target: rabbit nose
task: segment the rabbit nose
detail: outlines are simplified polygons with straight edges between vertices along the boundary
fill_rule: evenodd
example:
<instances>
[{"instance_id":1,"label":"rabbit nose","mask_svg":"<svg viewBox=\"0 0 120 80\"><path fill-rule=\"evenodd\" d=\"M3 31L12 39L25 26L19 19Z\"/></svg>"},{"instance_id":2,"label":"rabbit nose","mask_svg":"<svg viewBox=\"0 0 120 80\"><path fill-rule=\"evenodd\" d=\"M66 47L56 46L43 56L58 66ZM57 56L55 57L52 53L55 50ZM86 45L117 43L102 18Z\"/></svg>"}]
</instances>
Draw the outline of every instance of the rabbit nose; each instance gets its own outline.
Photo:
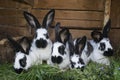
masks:
<instances>
[{"instance_id":1,"label":"rabbit nose","mask_svg":"<svg viewBox=\"0 0 120 80\"><path fill-rule=\"evenodd\" d=\"M79 65L76 69L80 69Z\"/></svg>"},{"instance_id":2,"label":"rabbit nose","mask_svg":"<svg viewBox=\"0 0 120 80\"><path fill-rule=\"evenodd\" d=\"M47 45L47 41L43 39L38 39L40 40L36 40L36 47L39 48L45 48Z\"/></svg>"},{"instance_id":3,"label":"rabbit nose","mask_svg":"<svg viewBox=\"0 0 120 80\"><path fill-rule=\"evenodd\" d=\"M113 55L113 51L114 53L113 49L109 48L108 47L108 51L105 51L103 55L105 56L109 56L108 57Z\"/></svg>"},{"instance_id":4,"label":"rabbit nose","mask_svg":"<svg viewBox=\"0 0 120 80\"><path fill-rule=\"evenodd\" d=\"M22 68L18 69L15 69L14 67L15 72L19 74L24 70Z\"/></svg>"},{"instance_id":5,"label":"rabbit nose","mask_svg":"<svg viewBox=\"0 0 120 80\"><path fill-rule=\"evenodd\" d=\"M51 59L53 63L55 63L60 64L63 60L61 56L55 57L57 56L52 56Z\"/></svg>"}]
</instances>

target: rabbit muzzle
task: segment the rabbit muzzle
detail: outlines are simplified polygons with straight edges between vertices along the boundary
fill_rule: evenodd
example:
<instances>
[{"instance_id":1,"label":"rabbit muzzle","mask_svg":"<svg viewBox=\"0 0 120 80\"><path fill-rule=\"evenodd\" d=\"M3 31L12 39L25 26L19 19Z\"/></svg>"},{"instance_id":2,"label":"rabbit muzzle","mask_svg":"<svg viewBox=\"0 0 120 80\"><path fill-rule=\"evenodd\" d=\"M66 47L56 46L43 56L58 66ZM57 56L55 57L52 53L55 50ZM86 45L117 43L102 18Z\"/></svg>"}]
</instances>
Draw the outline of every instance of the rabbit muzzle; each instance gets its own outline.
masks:
<instances>
[{"instance_id":1,"label":"rabbit muzzle","mask_svg":"<svg viewBox=\"0 0 120 80\"><path fill-rule=\"evenodd\" d=\"M114 53L113 49L108 48L108 51L105 51L103 55L108 57L113 55L113 51Z\"/></svg>"},{"instance_id":2,"label":"rabbit muzzle","mask_svg":"<svg viewBox=\"0 0 120 80\"><path fill-rule=\"evenodd\" d=\"M43 39L36 40L36 44L35 42L37 48L45 48L47 45L47 41Z\"/></svg>"},{"instance_id":3,"label":"rabbit muzzle","mask_svg":"<svg viewBox=\"0 0 120 80\"><path fill-rule=\"evenodd\" d=\"M60 64L63 60L64 59L60 56L56 57L57 56L52 56L51 59L52 62L55 63Z\"/></svg>"}]
</instances>

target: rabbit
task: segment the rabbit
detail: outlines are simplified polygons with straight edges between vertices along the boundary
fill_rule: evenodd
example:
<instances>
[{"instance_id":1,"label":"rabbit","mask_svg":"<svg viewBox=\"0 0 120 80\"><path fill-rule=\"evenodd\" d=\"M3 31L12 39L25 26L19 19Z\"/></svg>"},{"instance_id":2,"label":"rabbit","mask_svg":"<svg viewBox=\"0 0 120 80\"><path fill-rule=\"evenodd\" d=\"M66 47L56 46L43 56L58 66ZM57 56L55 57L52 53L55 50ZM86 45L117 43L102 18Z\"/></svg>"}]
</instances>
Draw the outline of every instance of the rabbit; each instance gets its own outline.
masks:
<instances>
[{"instance_id":1,"label":"rabbit","mask_svg":"<svg viewBox=\"0 0 120 80\"><path fill-rule=\"evenodd\" d=\"M111 24L111 20L108 20L107 24L105 25L102 32L100 32L96 30L95 30L92 32L91 33L92 40L89 41L90 43L93 47L93 51L90 56L90 59L94 62L100 63L101 64L110 65L110 61L109 61L108 57L112 56L114 52L113 48L110 42L110 40L108 36L109 30L110 32Z\"/></svg>"},{"instance_id":2,"label":"rabbit","mask_svg":"<svg viewBox=\"0 0 120 80\"><path fill-rule=\"evenodd\" d=\"M56 64L58 68L64 70L69 68L70 61L69 58L69 53L68 42L67 44L69 37L70 33L68 29L66 28L64 28L59 31L60 23L58 22L55 27L55 40L52 47L51 58L51 64L52 66L56 66Z\"/></svg>"},{"instance_id":3,"label":"rabbit","mask_svg":"<svg viewBox=\"0 0 120 80\"><path fill-rule=\"evenodd\" d=\"M92 53L93 48L89 42L87 42L87 38L88 37L84 36L80 38L78 38L73 41L72 36L73 35L70 35L69 44L70 56L70 60L71 64L70 65L70 69L74 68L78 69L82 69L80 70L83 71L85 66L87 65L90 60L90 58L89 58L91 51Z\"/></svg>"},{"instance_id":4,"label":"rabbit","mask_svg":"<svg viewBox=\"0 0 120 80\"><path fill-rule=\"evenodd\" d=\"M31 27L31 28L35 28L35 34L32 42L31 45L30 51L33 53L34 53L34 60L37 61L36 64L42 64L44 60L45 62L46 60L47 64L50 64L50 58L51 54L52 42L49 37L48 31L48 27L51 26L52 23L54 19L55 14L55 10L53 9L51 9L45 16L42 23L42 26L33 14L32 16L32 14L25 11L24 12L24 16L26 20Z\"/></svg>"},{"instance_id":5,"label":"rabbit","mask_svg":"<svg viewBox=\"0 0 120 80\"><path fill-rule=\"evenodd\" d=\"M20 41L20 42L15 41L11 36L7 36L7 38L11 44L14 50L15 54L15 58L13 67L14 67L15 72L19 74L24 70L28 70L28 68L30 68L32 66L33 62L31 60L32 57L29 55L29 50L31 41L26 37L21 38Z\"/></svg>"}]
</instances>

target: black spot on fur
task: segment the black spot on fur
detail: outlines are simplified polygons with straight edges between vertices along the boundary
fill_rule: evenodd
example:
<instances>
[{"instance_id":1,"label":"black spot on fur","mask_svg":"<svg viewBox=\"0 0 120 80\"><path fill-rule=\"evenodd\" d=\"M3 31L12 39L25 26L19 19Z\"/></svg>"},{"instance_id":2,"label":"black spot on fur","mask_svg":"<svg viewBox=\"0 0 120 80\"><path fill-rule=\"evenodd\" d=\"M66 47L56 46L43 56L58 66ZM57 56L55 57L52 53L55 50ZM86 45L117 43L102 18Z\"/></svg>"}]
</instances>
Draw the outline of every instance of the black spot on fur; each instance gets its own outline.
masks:
<instances>
[{"instance_id":1,"label":"black spot on fur","mask_svg":"<svg viewBox=\"0 0 120 80\"><path fill-rule=\"evenodd\" d=\"M100 43L100 45L99 49L102 51L104 51L106 46L105 47L105 43Z\"/></svg>"},{"instance_id":2,"label":"black spot on fur","mask_svg":"<svg viewBox=\"0 0 120 80\"><path fill-rule=\"evenodd\" d=\"M18 69L14 69L16 73L20 74L23 70L22 68Z\"/></svg>"},{"instance_id":3,"label":"black spot on fur","mask_svg":"<svg viewBox=\"0 0 120 80\"><path fill-rule=\"evenodd\" d=\"M52 56L51 59L52 62L55 63L56 63L56 56Z\"/></svg>"},{"instance_id":4,"label":"black spot on fur","mask_svg":"<svg viewBox=\"0 0 120 80\"><path fill-rule=\"evenodd\" d=\"M72 68L76 67L74 66L76 63L71 61L71 68Z\"/></svg>"},{"instance_id":5,"label":"black spot on fur","mask_svg":"<svg viewBox=\"0 0 120 80\"><path fill-rule=\"evenodd\" d=\"M87 42L87 52L86 53L89 58L90 55L93 51L93 46L89 43L91 42Z\"/></svg>"},{"instance_id":6,"label":"black spot on fur","mask_svg":"<svg viewBox=\"0 0 120 80\"><path fill-rule=\"evenodd\" d=\"M44 34L44 35L46 38L47 40L49 37L49 35L48 34Z\"/></svg>"},{"instance_id":7,"label":"black spot on fur","mask_svg":"<svg viewBox=\"0 0 120 80\"><path fill-rule=\"evenodd\" d=\"M66 54L65 49L65 47L63 45L59 47L58 50L61 55L62 55Z\"/></svg>"},{"instance_id":8,"label":"black spot on fur","mask_svg":"<svg viewBox=\"0 0 120 80\"><path fill-rule=\"evenodd\" d=\"M39 48L45 48L47 45L47 41L43 39L39 39L41 40L37 40L36 43L36 47Z\"/></svg>"},{"instance_id":9,"label":"black spot on fur","mask_svg":"<svg viewBox=\"0 0 120 80\"><path fill-rule=\"evenodd\" d=\"M113 51L114 52L112 49L108 49L108 51L105 51L103 55L105 56L109 56L108 57L113 55Z\"/></svg>"},{"instance_id":10,"label":"black spot on fur","mask_svg":"<svg viewBox=\"0 0 120 80\"><path fill-rule=\"evenodd\" d=\"M51 59L53 63L55 63L60 64L63 60L64 59L60 56L56 57L57 56L52 56Z\"/></svg>"},{"instance_id":11,"label":"black spot on fur","mask_svg":"<svg viewBox=\"0 0 120 80\"><path fill-rule=\"evenodd\" d=\"M79 63L83 64L84 65L85 64L83 60L84 59L79 58Z\"/></svg>"},{"instance_id":12,"label":"black spot on fur","mask_svg":"<svg viewBox=\"0 0 120 80\"><path fill-rule=\"evenodd\" d=\"M22 67L25 67L27 63L26 62L27 59L25 55L22 60L21 58L19 61L19 62Z\"/></svg>"}]
</instances>

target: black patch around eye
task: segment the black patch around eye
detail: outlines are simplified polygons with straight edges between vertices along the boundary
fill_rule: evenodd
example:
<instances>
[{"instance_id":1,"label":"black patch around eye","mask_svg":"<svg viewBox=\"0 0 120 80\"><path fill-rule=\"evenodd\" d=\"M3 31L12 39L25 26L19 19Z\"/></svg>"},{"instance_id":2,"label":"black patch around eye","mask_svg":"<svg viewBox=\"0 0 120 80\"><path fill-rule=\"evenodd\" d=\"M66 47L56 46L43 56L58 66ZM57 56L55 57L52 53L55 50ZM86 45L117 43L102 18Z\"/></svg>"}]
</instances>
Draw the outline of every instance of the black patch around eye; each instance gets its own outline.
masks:
<instances>
[{"instance_id":1,"label":"black patch around eye","mask_svg":"<svg viewBox=\"0 0 120 80\"><path fill-rule=\"evenodd\" d=\"M47 45L47 41L43 39L39 39L41 40L37 40L36 43L36 47L39 48L46 48Z\"/></svg>"},{"instance_id":2,"label":"black patch around eye","mask_svg":"<svg viewBox=\"0 0 120 80\"><path fill-rule=\"evenodd\" d=\"M49 35L48 34L44 34L44 35L46 38L47 40L49 37Z\"/></svg>"},{"instance_id":3,"label":"black patch around eye","mask_svg":"<svg viewBox=\"0 0 120 80\"><path fill-rule=\"evenodd\" d=\"M79 63L84 64L85 64L83 60L84 59L79 58Z\"/></svg>"},{"instance_id":4,"label":"black patch around eye","mask_svg":"<svg viewBox=\"0 0 120 80\"><path fill-rule=\"evenodd\" d=\"M62 55L66 54L65 53L65 47L64 46L60 46L58 49L58 52Z\"/></svg>"},{"instance_id":5,"label":"black patch around eye","mask_svg":"<svg viewBox=\"0 0 120 80\"><path fill-rule=\"evenodd\" d=\"M25 67L27 63L26 62L27 59L25 55L22 60L21 58L19 61L19 62L22 67Z\"/></svg>"},{"instance_id":6,"label":"black patch around eye","mask_svg":"<svg viewBox=\"0 0 120 80\"><path fill-rule=\"evenodd\" d=\"M100 43L100 47L98 48L102 51L105 50L105 46L106 48L105 43Z\"/></svg>"}]
</instances>

